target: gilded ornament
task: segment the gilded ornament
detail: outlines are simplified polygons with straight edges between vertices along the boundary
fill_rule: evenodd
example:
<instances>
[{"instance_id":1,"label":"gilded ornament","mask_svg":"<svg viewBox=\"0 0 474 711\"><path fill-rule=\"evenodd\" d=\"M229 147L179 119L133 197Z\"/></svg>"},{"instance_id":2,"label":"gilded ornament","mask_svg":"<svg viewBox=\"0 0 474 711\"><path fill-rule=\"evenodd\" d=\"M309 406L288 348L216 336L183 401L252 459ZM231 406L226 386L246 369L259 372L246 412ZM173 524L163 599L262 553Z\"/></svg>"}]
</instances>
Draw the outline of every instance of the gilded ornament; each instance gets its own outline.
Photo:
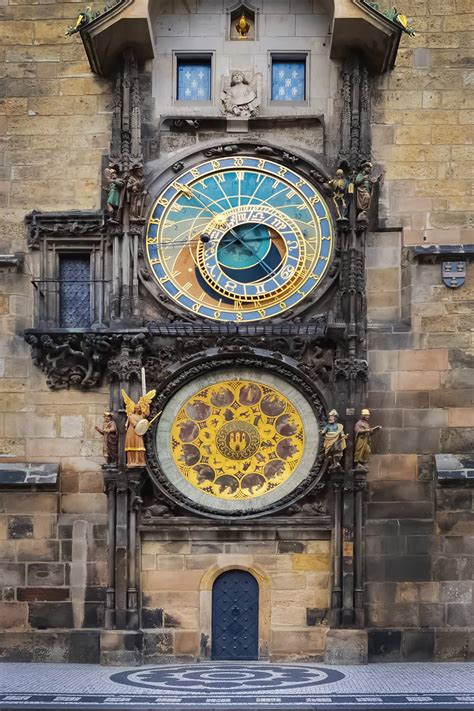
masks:
<instances>
[{"instance_id":1,"label":"gilded ornament","mask_svg":"<svg viewBox=\"0 0 474 711\"><path fill-rule=\"evenodd\" d=\"M298 411L285 395L268 385L247 380L227 380L203 388L193 395L180 408L171 427L170 445L173 459L182 476L196 488L208 495L222 499L251 499L271 491L289 479L299 464L304 450L304 426Z\"/></svg>"},{"instance_id":2,"label":"gilded ornament","mask_svg":"<svg viewBox=\"0 0 474 711\"><path fill-rule=\"evenodd\" d=\"M143 438L144 432L142 422L148 422L147 418L150 412L150 405L156 394L156 390L151 390L140 398L136 404L122 388L121 392L124 401L127 417L125 425L126 432L125 441L126 464L127 468L141 467L145 467L145 448Z\"/></svg>"},{"instance_id":3,"label":"gilded ornament","mask_svg":"<svg viewBox=\"0 0 474 711\"><path fill-rule=\"evenodd\" d=\"M245 15L244 11L242 11L242 14L235 26L240 39L247 39L251 26Z\"/></svg>"},{"instance_id":4,"label":"gilded ornament","mask_svg":"<svg viewBox=\"0 0 474 711\"><path fill-rule=\"evenodd\" d=\"M196 317L236 323L252 322L280 316L291 311L316 289L330 269L334 250L334 234L329 208L320 192L293 167L283 165L263 152L258 157L249 155L221 156L222 146L207 150L208 160L187 169L155 199L147 229L147 252L150 272L170 300Z\"/></svg>"}]
</instances>

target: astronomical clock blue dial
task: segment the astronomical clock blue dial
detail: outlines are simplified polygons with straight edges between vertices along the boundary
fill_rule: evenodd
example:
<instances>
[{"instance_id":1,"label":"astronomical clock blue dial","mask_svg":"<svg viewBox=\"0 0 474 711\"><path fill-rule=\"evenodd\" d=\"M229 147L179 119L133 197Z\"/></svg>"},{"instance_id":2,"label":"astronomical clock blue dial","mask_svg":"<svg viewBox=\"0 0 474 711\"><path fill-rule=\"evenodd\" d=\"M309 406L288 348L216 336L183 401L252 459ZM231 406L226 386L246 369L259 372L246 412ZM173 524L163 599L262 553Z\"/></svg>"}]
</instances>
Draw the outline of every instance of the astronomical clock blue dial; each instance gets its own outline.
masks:
<instances>
[{"instance_id":1,"label":"astronomical clock blue dial","mask_svg":"<svg viewBox=\"0 0 474 711\"><path fill-rule=\"evenodd\" d=\"M230 156L217 159L210 159L184 172L161 192L154 204L147 228L147 254L152 272L163 290L181 307L205 318L229 322L250 322L278 316L297 305L319 285L327 271L334 247L334 240L331 217L326 203L316 188L297 172L268 159L248 156Z\"/></svg>"}]
</instances>

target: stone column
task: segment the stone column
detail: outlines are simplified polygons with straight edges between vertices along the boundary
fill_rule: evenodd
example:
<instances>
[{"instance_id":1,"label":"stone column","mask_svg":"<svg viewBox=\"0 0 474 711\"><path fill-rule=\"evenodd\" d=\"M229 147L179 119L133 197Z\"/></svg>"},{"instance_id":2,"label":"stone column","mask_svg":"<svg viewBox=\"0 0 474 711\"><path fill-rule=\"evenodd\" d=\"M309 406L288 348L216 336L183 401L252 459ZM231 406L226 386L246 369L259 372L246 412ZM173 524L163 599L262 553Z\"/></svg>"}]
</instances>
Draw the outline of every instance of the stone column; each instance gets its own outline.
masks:
<instances>
[{"instance_id":1,"label":"stone column","mask_svg":"<svg viewBox=\"0 0 474 711\"><path fill-rule=\"evenodd\" d=\"M342 471L332 475L331 482L331 486L333 493L333 506L334 514L333 529L334 533L333 542L333 579L331 596L330 627L338 627L341 623L342 593Z\"/></svg>"},{"instance_id":2,"label":"stone column","mask_svg":"<svg viewBox=\"0 0 474 711\"><path fill-rule=\"evenodd\" d=\"M106 596L105 625L106 629L112 629L115 625L115 570L116 504L116 481L118 473L117 467L113 467L109 465L104 465L104 489L107 496L107 515L108 537L108 549L107 553L108 571Z\"/></svg>"},{"instance_id":3,"label":"stone column","mask_svg":"<svg viewBox=\"0 0 474 711\"><path fill-rule=\"evenodd\" d=\"M129 511L128 534L129 538L128 575L127 602L127 627L130 629L135 629L139 627L139 612L137 582L137 539L136 535L137 531L137 513L139 512L142 502L139 493L146 477L144 469L137 469L131 470L131 472L128 484L129 488Z\"/></svg>"},{"instance_id":4,"label":"stone column","mask_svg":"<svg viewBox=\"0 0 474 711\"><path fill-rule=\"evenodd\" d=\"M133 558L134 556L135 537L131 542L129 534L129 481L134 471L126 468L125 445L125 428L126 414L121 393L122 387L136 403L140 396L140 382L143 346L132 336L124 336L122 342L120 353L117 358L109 361L109 371L111 378L111 398L112 408L115 414L119 436L119 455L115 493L115 507L114 566L115 628L125 630L128 622L128 598L130 563L129 559L131 552L130 543L133 542Z\"/></svg>"},{"instance_id":5,"label":"stone column","mask_svg":"<svg viewBox=\"0 0 474 711\"><path fill-rule=\"evenodd\" d=\"M354 567L354 589L355 625L360 628L365 627L364 600L363 577L363 500L364 494L367 484L366 480L367 476L367 472L360 469L354 469L354 476L355 500L355 514Z\"/></svg>"}]
</instances>

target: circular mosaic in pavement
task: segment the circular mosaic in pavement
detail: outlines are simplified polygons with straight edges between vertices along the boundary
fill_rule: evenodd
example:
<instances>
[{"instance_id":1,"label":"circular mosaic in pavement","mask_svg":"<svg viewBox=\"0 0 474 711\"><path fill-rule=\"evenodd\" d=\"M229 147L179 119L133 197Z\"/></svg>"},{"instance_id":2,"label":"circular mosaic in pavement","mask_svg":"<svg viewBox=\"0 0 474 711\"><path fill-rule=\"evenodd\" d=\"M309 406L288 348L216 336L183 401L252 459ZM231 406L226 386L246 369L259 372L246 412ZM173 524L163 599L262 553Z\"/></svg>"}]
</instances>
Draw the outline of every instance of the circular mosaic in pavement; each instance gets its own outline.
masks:
<instances>
[{"instance_id":1,"label":"circular mosaic in pavement","mask_svg":"<svg viewBox=\"0 0 474 711\"><path fill-rule=\"evenodd\" d=\"M158 690L201 692L234 692L277 691L285 689L334 683L346 677L342 672L331 669L325 669L316 667L268 664L260 664L231 663L223 665L201 664L187 667L183 666L166 666L116 673L110 677L111 681L125 685Z\"/></svg>"}]
</instances>

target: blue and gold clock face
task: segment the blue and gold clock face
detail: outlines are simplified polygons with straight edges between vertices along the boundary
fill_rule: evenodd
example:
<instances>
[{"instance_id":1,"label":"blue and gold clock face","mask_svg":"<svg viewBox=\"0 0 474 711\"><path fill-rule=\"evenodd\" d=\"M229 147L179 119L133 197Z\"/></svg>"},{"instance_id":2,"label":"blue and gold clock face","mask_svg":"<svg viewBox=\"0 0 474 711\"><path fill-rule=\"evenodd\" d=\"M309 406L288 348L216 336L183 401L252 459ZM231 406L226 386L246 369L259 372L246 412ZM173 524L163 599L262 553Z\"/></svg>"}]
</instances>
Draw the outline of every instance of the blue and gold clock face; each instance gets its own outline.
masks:
<instances>
[{"instance_id":1,"label":"blue and gold clock face","mask_svg":"<svg viewBox=\"0 0 474 711\"><path fill-rule=\"evenodd\" d=\"M208 160L184 172L159 195L154 204L147 228L147 253L152 272L163 290L181 307L202 317L227 322L250 322L278 316L295 307L317 287L327 272L334 247L334 240L331 217L326 203L315 187L295 171L265 158L238 155Z\"/></svg>"}]
</instances>

